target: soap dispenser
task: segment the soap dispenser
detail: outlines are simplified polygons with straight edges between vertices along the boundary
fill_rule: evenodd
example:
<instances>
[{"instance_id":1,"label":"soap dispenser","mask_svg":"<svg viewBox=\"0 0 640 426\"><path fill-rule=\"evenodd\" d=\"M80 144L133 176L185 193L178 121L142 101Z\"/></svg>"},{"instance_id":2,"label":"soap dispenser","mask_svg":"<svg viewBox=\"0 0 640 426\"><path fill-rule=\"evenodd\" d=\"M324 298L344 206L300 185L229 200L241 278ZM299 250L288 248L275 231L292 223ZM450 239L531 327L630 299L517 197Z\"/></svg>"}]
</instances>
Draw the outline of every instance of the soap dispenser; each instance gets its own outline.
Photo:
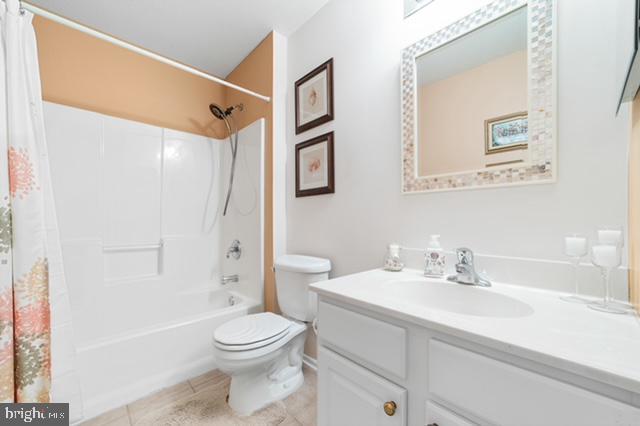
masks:
<instances>
[{"instance_id":1,"label":"soap dispenser","mask_svg":"<svg viewBox=\"0 0 640 426\"><path fill-rule=\"evenodd\" d=\"M387 253L385 257L384 269L388 271L399 272L405 267L401 260L400 253L401 247L397 244L390 244L388 247Z\"/></svg>"},{"instance_id":2,"label":"soap dispenser","mask_svg":"<svg viewBox=\"0 0 640 426\"><path fill-rule=\"evenodd\" d=\"M429 243L425 255L425 266L424 275L429 277L442 278L445 272L445 261L444 252L440 243L440 235L430 235Z\"/></svg>"}]
</instances>

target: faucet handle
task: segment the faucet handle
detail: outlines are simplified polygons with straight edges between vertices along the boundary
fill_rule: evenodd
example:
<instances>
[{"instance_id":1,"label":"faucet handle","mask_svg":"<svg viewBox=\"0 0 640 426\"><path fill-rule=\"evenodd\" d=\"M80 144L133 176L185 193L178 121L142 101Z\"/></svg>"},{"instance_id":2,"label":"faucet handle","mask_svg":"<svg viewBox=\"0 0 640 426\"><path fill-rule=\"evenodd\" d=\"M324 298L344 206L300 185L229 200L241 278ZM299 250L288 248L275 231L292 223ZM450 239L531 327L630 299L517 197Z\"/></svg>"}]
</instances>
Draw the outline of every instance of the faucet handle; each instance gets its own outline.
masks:
<instances>
[{"instance_id":1,"label":"faucet handle","mask_svg":"<svg viewBox=\"0 0 640 426\"><path fill-rule=\"evenodd\" d=\"M471 249L462 247L463 248L458 248L456 249L456 253L459 265L460 264L469 265L473 265L474 261L473 262L474 256L473 252Z\"/></svg>"},{"instance_id":2,"label":"faucet handle","mask_svg":"<svg viewBox=\"0 0 640 426\"><path fill-rule=\"evenodd\" d=\"M226 258L228 258L232 257L237 260L241 257L242 251L240 240L234 239L230 247L228 249L226 254Z\"/></svg>"}]
</instances>

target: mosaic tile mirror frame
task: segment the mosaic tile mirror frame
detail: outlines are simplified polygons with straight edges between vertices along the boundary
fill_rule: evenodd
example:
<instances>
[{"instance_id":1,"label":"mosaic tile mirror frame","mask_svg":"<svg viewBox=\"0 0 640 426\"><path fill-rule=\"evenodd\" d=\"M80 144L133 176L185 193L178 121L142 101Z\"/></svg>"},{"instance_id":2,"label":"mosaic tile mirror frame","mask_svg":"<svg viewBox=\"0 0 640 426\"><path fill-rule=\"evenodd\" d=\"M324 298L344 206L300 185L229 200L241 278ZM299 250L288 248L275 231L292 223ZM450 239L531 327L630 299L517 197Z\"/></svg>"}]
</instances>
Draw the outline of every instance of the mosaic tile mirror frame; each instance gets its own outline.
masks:
<instances>
[{"instance_id":1,"label":"mosaic tile mirror frame","mask_svg":"<svg viewBox=\"0 0 640 426\"><path fill-rule=\"evenodd\" d=\"M414 193L477 188L554 182L557 174L556 127L555 109L556 105L555 44L556 33L555 22L555 0L496 0L456 22L416 42L403 50L401 70L402 142L402 193ZM418 172L417 73L416 59L425 54L484 26L523 7L527 7L528 23L527 35L528 75L528 160L521 163L435 176L420 176Z\"/></svg>"}]
</instances>

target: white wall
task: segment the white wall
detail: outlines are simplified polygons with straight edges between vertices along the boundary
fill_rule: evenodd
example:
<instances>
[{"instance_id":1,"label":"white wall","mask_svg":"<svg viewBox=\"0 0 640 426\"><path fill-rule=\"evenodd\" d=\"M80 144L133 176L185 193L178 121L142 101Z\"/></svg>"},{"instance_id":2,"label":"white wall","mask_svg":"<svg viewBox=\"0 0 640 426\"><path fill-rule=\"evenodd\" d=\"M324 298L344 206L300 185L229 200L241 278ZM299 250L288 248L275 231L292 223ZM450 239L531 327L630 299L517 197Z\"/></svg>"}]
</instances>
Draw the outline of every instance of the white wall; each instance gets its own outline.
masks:
<instances>
[{"instance_id":1,"label":"white wall","mask_svg":"<svg viewBox=\"0 0 640 426\"><path fill-rule=\"evenodd\" d=\"M273 79L273 93L272 97L273 113L272 127L273 131L273 232L274 260L281 255L286 254L286 246L287 240L286 233L287 229L286 206L286 168L281 166L286 163L287 153L287 107L288 101L287 96L288 80L287 67L287 38L274 30L273 35L273 62L274 66Z\"/></svg>"},{"instance_id":2,"label":"white wall","mask_svg":"<svg viewBox=\"0 0 640 426\"><path fill-rule=\"evenodd\" d=\"M333 263L335 276L381 266L386 244L395 240L407 246L425 247L429 233L439 233L446 248L469 246L478 253L562 260L562 236L569 232L591 233L600 224L626 224L627 162L626 149L629 133L629 114L626 106L618 118L613 117L618 93L615 50L617 18L615 5L597 0L558 0L559 167L557 183L553 184L414 195L400 195L400 110L399 67L402 48L486 4L487 0L436 1L405 21L402 17L402 3L385 0L333 0L288 39L289 87L287 189L288 251L329 257ZM335 120L297 136L294 132L293 82L330 57L334 57ZM294 197L294 144L331 130L335 130L335 194L301 198Z\"/></svg>"}]
</instances>

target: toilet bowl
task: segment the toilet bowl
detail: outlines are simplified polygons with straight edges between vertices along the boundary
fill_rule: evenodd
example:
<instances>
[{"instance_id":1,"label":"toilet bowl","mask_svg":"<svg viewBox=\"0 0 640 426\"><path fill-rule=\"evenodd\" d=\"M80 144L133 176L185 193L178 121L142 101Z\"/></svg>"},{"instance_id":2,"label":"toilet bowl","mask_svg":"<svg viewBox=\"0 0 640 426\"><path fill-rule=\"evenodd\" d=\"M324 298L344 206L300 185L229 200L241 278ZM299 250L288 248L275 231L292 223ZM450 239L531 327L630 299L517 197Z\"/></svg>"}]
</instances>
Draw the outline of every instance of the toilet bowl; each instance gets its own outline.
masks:
<instances>
[{"instance_id":1,"label":"toilet bowl","mask_svg":"<svg viewBox=\"0 0 640 426\"><path fill-rule=\"evenodd\" d=\"M232 377L228 401L233 410L242 415L247 415L271 403L285 398L300 387L303 382L302 369L303 351L306 334L306 324L289 320L273 313L261 313L238 318L227 323L217 329L214 335L214 352L219 369ZM229 340L231 327L239 334L247 332L244 336L236 338L235 344L222 343ZM260 322L270 323L274 328L260 327ZM274 317L280 320L274 322Z\"/></svg>"},{"instance_id":2,"label":"toilet bowl","mask_svg":"<svg viewBox=\"0 0 640 426\"><path fill-rule=\"evenodd\" d=\"M296 390L303 384L304 378L302 373L303 353L307 327L316 315L316 303L315 294L308 292L308 285L313 282L327 279L331 264L328 260L305 256L285 255L275 261L277 293L283 315L266 312L236 318L218 327L214 333L213 343L215 360L219 369L231 376L231 382L228 402L232 409L241 415L249 415L271 403L285 398Z\"/></svg>"}]
</instances>

